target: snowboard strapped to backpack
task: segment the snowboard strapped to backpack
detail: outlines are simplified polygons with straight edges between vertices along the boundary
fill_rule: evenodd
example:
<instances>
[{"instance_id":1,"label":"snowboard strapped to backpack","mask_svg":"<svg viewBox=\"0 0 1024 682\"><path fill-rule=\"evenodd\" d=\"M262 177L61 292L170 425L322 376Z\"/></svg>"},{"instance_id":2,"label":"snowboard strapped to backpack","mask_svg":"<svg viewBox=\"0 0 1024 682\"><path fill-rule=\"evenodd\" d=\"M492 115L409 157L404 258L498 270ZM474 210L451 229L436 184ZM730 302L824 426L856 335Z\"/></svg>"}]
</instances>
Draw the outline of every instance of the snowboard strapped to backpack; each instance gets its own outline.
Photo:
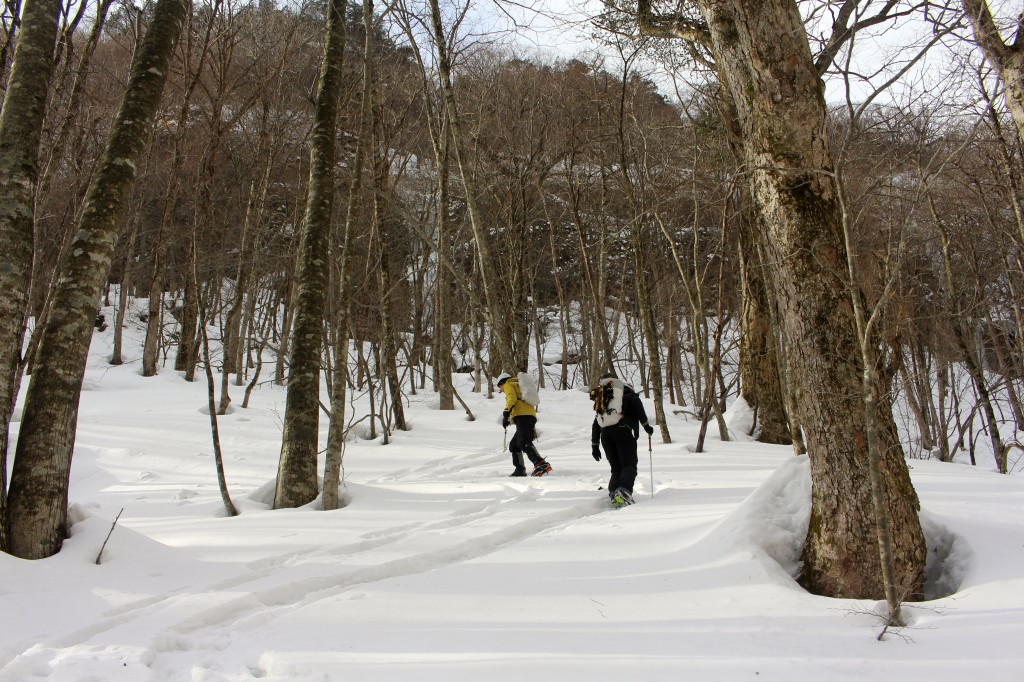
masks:
<instances>
[{"instance_id":1,"label":"snowboard strapped to backpack","mask_svg":"<svg viewBox=\"0 0 1024 682\"><path fill-rule=\"evenodd\" d=\"M609 377L601 379L597 386L590 391L589 395L593 402L598 424L603 428L616 425L621 421L622 415L624 388L624 383L618 378Z\"/></svg>"},{"instance_id":2,"label":"snowboard strapped to backpack","mask_svg":"<svg viewBox=\"0 0 1024 682\"><path fill-rule=\"evenodd\" d=\"M520 399L528 403L536 409L539 405L540 401L539 390L537 380L530 374L523 372L518 372L517 377L520 395Z\"/></svg>"}]
</instances>

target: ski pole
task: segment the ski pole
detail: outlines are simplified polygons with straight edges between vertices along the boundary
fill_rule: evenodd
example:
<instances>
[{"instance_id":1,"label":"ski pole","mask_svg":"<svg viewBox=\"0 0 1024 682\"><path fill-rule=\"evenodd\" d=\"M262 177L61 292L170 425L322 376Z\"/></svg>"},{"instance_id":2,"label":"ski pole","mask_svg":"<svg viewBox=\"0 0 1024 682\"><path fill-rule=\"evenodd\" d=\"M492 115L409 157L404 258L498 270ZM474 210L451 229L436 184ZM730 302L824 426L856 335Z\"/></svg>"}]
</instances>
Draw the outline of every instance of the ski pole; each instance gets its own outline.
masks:
<instances>
[{"instance_id":1,"label":"ski pole","mask_svg":"<svg viewBox=\"0 0 1024 682\"><path fill-rule=\"evenodd\" d=\"M652 440L650 435L648 436L649 448L649 460L650 466L651 488L652 499L655 493L654 487L653 470Z\"/></svg>"},{"instance_id":2,"label":"ski pole","mask_svg":"<svg viewBox=\"0 0 1024 682\"><path fill-rule=\"evenodd\" d=\"M507 426L504 430L504 435L503 452L508 449L507 448Z\"/></svg>"}]
</instances>

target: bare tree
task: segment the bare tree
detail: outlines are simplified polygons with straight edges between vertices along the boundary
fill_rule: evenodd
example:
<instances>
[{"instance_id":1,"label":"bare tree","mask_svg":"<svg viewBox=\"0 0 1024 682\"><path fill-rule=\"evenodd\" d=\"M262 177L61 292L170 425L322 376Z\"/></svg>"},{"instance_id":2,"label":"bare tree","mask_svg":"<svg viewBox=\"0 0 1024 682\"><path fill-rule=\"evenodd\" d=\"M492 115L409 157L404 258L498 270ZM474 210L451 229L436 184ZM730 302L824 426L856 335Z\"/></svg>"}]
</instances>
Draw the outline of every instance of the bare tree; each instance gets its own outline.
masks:
<instances>
[{"instance_id":1,"label":"bare tree","mask_svg":"<svg viewBox=\"0 0 1024 682\"><path fill-rule=\"evenodd\" d=\"M1019 14L1014 23L1014 37L1012 42L1008 42L1003 38L997 22L992 13L987 0L961 0L965 12L972 26L976 42L988 61L995 67L1005 87L1005 99L1020 137L1024 140L1024 14Z\"/></svg>"},{"instance_id":2,"label":"bare tree","mask_svg":"<svg viewBox=\"0 0 1024 682\"><path fill-rule=\"evenodd\" d=\"M737 112L744 160L751 178L752 193L765 230L761 240L779 308L789 376L801 394L797 408L812 466L812 516L803 552L802 584L814 593L852 597L879 597L885 593L876 544L874 505L869 478L864 406L860 400L863 363L857 340L856 323L846 287L848 262L829 146L827 118L820 75L832 60L815 64L798 6L791 0L774 0L753 4L732 0L697 0L688 6L698 12L664 18L679 35L713 57L715 69ZM898 441L882 444L897 570L894 582L902 594L920 595L924 579L925 545L917 513L918 503ZM641 3L641 21L655 20L649 3ZM890 440L894 431L883 428L882 437ZM855 8L855 0L843 4Z\"/></svg>"},{"instance_id":3,"label":"bare tree","mask_svg":"<svg viewBox=\"0 0 1024 682\"><path fill-rule=\"evenodd\" d=\"M298 507L312 501L318 495L318 477L317 473L320 375L326 288L329 280L329 264L325 258L329 250L334 200L334 178L335 142L345 40L345 0L333 0L327 9L326 26L327 38L316 96L316 111L310 159L310 177L302 241L296 276L298 285L288 380L285 418L274 508Z\"/></svg>"},{"instance_id":4,"label":"bare tree","mask_svg":"<svg viewBox=\"0 0 1024 682\"><path fill-rule=\"evenodd\" d=\"M51 74L54 49L62 3L58 0L26 0L21 19L21 29L14 55L14 62L0 114L0 250L4 255L4 265L0 270L0 550L6 549L6 517L8 429L20 384L21 370L21 352L24 338L27 298L32 267L34 206L38 166L39 144Z\"/></svg>"},{"instance_id":5,"label":"bare tree","mask_svg":"<svg viewBox=\"0 0 1024 682\"><path fill-rule=\"evenodd\" d=\"M437 58L438 78L451 138L453 155L464 187L466 206L475 241L476 260L483 289L486 306L483 312L489 322L494 341L497 364L507 372L526 368L516 366L512 340L506 329L507 321L513 316L513 311L499 300L498 286L491 267L493 260L490 234L486 230L476 197L478 190L474 181L466 148L466 137L456 98L453 80L453 62L438 0L430 0L431 25Z\"/></svg>"},{"instance_id":6,"label":"bare tree","mask_svg":"<svg viewBox=\"0 0 1024 682\"><path fill-rule=\"evenodd\" d=\"M65 537L69 475L76 428L78 405L96 307L109 270L112 254L122 227L125 208L168 73L169 64L188 9L188 0L158 0L150 26L132 67L132 73L101 162L89 190L75 241L54 293L53 306L39 347L37 367L27 395L10 488L10 551L21 558L45 558L58 552Z\"/></svg>"}]
</instances>

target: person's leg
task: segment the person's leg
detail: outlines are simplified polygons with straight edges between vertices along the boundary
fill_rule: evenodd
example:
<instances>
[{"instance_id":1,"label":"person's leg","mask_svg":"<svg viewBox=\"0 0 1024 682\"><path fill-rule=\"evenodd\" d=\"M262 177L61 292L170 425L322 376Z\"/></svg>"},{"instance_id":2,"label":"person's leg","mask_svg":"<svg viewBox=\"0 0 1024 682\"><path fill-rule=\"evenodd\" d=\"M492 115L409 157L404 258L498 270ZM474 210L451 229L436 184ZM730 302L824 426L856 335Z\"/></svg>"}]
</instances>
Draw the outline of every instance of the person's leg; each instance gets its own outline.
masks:
<instances>
[{"instance_id":1,"label":"person's leg","mask_svg":"<svg viewBox=\"0 0 1024 682\"><path fill-rule=\"evenodd\" d=\"M637 443L633 436L631 429L627 427L617 427L609 429L614 433L610 436L614 439L618 459L619 467L618 487L625 489L632 495L638 467Z\"/></svg>"},{"instance_id":2,"label":"person's leg","mask_svg":"<svg viewBox=\"0 0 1024 682\"><path fill-rule=\"evenodd\" d=\"M601 434L601 441L611 472L607 488L610 498L619 485L621 466L617 443L612 432L614 427L602 429Z\"/></svg>"},{"instance_id":3,"label":"person's leg","mask_svg":"<svg viewBox=\"0 0 1024 682\"><path fill-rule=\"evenodd\" d=\"M536 423L536 418L527 416L522 416L515 419L516 431L514 440L518 440L521 449L526 455L535 467L544 462L544 459L540 456L533 443Z\"/></svg>"},{"instance_id":4,"label":"person's leg","mask_svg":"<svg viewBox=\"0 0 1024 682\"><path fill-rule=\"evenodd\" d=\"M514 469L512 476L525 476L526 472L523 457L523 453L518 424L515 432L509 443L509 449L511 453Z\"/></svg>"},{"instance_id":5,"label":"person's leg","mask_svg":"<svg viewBox=\"0 0 1024 682\"><path fill-rule=\"evenodd\" d=\"M526 474L525 466L522 452L511 452L514 469L512 476L525 476Z\"/></svg>"}]
</instances>

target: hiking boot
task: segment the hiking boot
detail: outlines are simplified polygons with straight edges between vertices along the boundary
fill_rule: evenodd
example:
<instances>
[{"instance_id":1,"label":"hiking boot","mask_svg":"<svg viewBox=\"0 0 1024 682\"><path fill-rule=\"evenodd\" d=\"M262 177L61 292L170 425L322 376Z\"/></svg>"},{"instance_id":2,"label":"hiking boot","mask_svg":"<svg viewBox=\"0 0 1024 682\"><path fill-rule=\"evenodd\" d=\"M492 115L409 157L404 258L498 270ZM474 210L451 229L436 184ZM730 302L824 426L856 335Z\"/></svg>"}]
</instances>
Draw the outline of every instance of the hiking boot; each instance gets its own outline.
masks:
<instances>
[{"instance_id":1,"label":"hiking boot","mask_svg":"<svg viewBox=\"0 0 1024 682\"><path fill-rule=\"evenodd\" d=\"M524 477L527 475L525 471L526 470L522 470L516 469L511 475L510 473L510 477Z\"/></svg>"},{"instance_id":2,"label":"hiking boot","mask_svg":"<svg viewBox=\"0 0 1024 682\"><path fill-rule=\"evenodd\" d=\"M611 503L613 507L617 509L626 506L633 504L633 499L630 492L623 488L617 488L611 498Z\"/></svg>"},{"instance_id":3,"label":"hiking boot","mask_svg":"<svg viewBox=\"0 0 1024 682\"><path fill-rule=\"evenodd\" d=\"M537 477L544 476L552 471L552 467L545 461L541 461L540 463L536 464L531 475Z\"/></svg>"}]
</instances>

